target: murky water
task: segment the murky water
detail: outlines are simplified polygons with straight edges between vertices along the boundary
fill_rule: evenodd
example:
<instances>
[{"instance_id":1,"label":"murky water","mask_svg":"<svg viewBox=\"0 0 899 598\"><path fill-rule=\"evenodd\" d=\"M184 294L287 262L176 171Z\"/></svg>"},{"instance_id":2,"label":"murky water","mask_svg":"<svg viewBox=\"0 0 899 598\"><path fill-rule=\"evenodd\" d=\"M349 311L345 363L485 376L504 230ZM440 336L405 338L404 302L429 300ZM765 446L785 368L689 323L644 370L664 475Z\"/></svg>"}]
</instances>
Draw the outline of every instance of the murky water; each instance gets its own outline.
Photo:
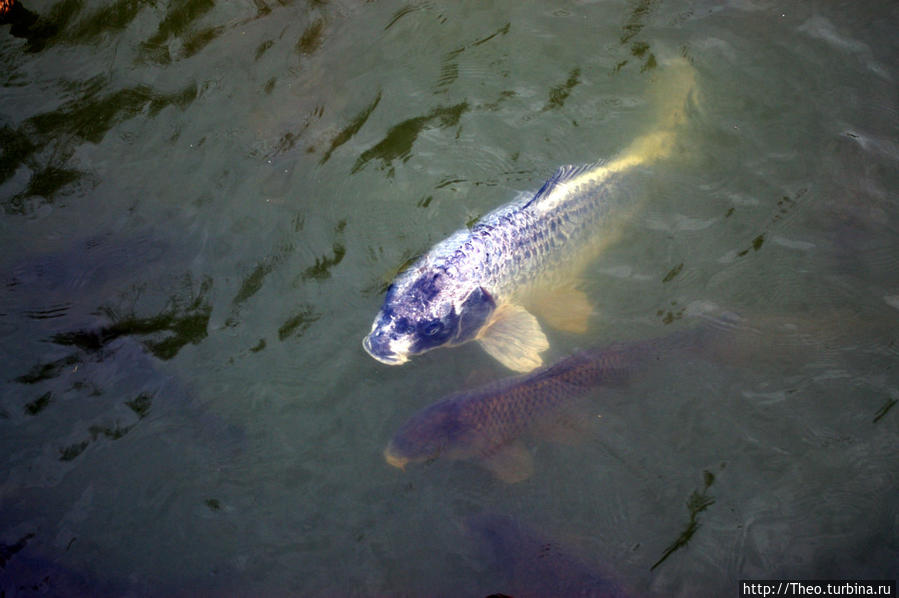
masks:
<instances>
[{"instance_id":1,"label":"murky water","mask_svg":"<svg viewBox=\"0 0 899 598\"><path fill-rule=\"evenodd\" d=\"M558 544L575 581L601 576L637 594L658 596L734 595L739 578L896 578L899 568L899 195L896 8L888 3L661 2L517 3L160 2L27 1L15 24L0 27L0 184L2 387L0 407L0 585L7 594L254 595L527 595L514 573L538 557L509 547L535 544L498 539L499 556L469 522L487 512ZM535 190L559 165L608 159L651 125L651 92L666 64L682 56L696 68L698 86L678 134L676 155L639 174L640 212L619 224L622 240L604 253L580 283L598 307L586 336L550 331L550 361L596 343L661 336L684 327L688 305L713 305L745 318L727 349L713 356L673 352L621 387L596 389L589 398L600 418L593 435L568 444L529 438L535 473L522 483L504 484L473 462L438 460L401 471L385 463L382 452L397 428L413 413L447 394L509 375L476 345L432 352L394 369L371 360L360 344L395 272L434 243L522 191Z\"/></svg>"}]
</instances>

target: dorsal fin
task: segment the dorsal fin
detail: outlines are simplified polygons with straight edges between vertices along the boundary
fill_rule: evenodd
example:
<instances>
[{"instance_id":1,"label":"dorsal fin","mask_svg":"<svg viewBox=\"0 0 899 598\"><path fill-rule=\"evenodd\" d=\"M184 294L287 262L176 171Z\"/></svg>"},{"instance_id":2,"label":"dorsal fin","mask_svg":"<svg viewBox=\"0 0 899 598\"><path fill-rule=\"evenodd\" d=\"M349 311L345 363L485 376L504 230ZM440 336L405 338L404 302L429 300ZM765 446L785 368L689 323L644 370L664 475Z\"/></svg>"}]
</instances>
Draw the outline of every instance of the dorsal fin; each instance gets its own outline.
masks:
<instances>
[{"instance_id":1,"label":"dorsal fin","mask_svg":"<svg viewBox=\"0 0 899 598\"><path fill-rule=\"evenodd\" d=\"M541 200L551 194L554 188L558 185L566 182L584 173L601 166L604 162L601 161L592 163L580 165L563 165L547 180L530 201L526 203L524 207L527 207Z\"/></svg>"}]
</instances>

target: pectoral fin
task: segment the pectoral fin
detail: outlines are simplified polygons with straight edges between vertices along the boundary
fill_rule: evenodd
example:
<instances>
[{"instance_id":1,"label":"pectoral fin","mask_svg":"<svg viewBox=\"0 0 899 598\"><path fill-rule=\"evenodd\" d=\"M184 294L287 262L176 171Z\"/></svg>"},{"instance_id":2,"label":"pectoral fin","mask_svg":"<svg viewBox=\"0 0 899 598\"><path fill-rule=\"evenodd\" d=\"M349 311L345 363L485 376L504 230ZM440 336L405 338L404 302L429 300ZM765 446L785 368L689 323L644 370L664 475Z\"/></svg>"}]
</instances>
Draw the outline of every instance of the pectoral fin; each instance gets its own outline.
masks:
<instances>
[{"instance_id":1,"label":"pectoral fin","mask_svg":"<svg viewBox=\"0 0 899 598\"><path fill-rule=\"evenodd\" d=\"M517 305L504 305L497 309L490 323L481 333L477 339L489 354L510 369L521 372L529 372L543 363L540 354L549 347L549 343L539 324L534 316L522 307Z\"/></svg>"},{"instance_id":2,"label":"pectoral fin","mask_svg":"<svg viewBox=\"0 0 899 598\"><path fill-rule=\"evenodd\" d=\"M535 292L531 301L536 312L552 327L566 332L583 333L587 331L590 317L594 310L585 293L573 286L560 286Z\"/></svg>"},{"instance_id":3,"label":"pectoral fin","mask_svg":"<svg viewBox=\"0 0 899 598\"><path fill-rule=\"evenodd\" d=\"M500 447L488 457L483 458L483 465L502 481L510 484L522 481L530 477L534 469L532 456L521 441L514 441Z\"/></svg>"}]
</instances>

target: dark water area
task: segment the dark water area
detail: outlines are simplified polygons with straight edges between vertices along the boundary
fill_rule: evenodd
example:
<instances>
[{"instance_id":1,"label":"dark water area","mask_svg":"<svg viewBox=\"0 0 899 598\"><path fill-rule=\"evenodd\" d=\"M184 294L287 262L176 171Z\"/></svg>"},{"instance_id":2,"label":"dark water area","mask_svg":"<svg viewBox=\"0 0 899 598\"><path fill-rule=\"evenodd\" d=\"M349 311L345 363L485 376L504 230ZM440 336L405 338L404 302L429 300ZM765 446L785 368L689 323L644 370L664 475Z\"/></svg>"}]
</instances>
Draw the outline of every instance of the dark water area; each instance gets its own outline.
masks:
<instances>
[{"instance_id":1,"label":"dark water area","mask_svg":"<svg viewBox=\"0 0 899 598\"><path fill-rule=\"evenodd\" d=\"M899 40L899 10L894 3L638 1L531 3L22 0L0 23L0 449L0 592L5 595L364 596L542 595L574 588L647 596L735 596L739 579L895 579L899 574ZM617 239L577 281L595 306L586 335L547 330L550 363L592 346L662 337L688 328L694 308L740 314L731 340L712 356L671 350L622 383L590 390L591 432L567 443L534 435L523 442L534 472L511 485L469 460L435 459L401 470L385 462L384 449L403 421L446 395L493 383L511 374L474 343L424 354L397 368L375 362L360 346L393 276L435 243L524 191L535 191L560 166L609 159L653 126L653 96L673 61L690 63L697 83L670 156L640 171L630 192L640 207L615 223Z\"/></svg>"}]
</instances>

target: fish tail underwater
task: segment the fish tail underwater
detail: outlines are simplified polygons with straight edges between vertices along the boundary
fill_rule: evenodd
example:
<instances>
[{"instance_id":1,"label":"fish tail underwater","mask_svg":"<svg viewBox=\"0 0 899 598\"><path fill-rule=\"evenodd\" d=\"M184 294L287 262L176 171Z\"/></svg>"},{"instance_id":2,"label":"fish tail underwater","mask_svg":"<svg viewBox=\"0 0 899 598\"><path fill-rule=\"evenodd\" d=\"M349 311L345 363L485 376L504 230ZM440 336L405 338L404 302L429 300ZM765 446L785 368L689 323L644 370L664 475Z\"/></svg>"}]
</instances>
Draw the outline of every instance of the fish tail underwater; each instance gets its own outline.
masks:
<instances>
[{"instance_id":1,"label":"fish tail underwater","mask_svg":"<svg viewBox=\"0 0 899 598\"><path fill-rule=\"evenodd\" d=\"M640 163L648 163L670 157L676 150L676 129L686 123L691 109L701 108L701 93L696 79L697 75L693 66L684 59L675 59L666 64L654 86L650 88L650 101L653 106L653 114L651 118L655 123L652 131L634 140L623 153L622 160L627 159Z\"/></svg>"},{"instance_id":2,"label":"fish tail underwater","mask_svg":"<svg viewBox=\"0 0 899 598\"><path fill-rule=\"evenodd\" d=\"M613 160L596 170L594 176L603 176L608 172L614 172L640 165L648 165L671 156L676 151L677 129L686 123L690 108L699 105L699 91L694 67L684 59L674 59L668 62L649 90L648 94L652 108L650 116L646 119L650 124L650 130L635 139Z\"/></svg>"}]
</instances>

